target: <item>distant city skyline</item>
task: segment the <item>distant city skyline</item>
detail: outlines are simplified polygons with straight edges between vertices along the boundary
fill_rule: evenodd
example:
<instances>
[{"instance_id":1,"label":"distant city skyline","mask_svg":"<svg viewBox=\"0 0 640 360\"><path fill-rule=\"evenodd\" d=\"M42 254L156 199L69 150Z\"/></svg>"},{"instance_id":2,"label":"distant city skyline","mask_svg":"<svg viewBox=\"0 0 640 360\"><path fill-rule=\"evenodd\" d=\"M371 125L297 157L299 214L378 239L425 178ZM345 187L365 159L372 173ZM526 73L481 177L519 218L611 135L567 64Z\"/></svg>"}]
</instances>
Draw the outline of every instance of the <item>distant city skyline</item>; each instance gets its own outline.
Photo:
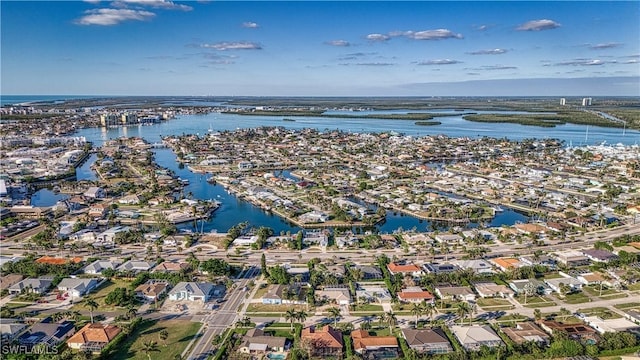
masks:
<instances>
[{"instance_id":1,"label":"distant city skyline","mask_svg":"<svg viewBox=\"0 0 640 360\"><path fill-rule=\"evenodd\" d=\"M247 96L618 96L640 96L640 1L503 2L393 2L389 1L319 2L283 2L129 0L89 1L1 1L1 95L34 94Z\"/></svg>"}]
</instances>

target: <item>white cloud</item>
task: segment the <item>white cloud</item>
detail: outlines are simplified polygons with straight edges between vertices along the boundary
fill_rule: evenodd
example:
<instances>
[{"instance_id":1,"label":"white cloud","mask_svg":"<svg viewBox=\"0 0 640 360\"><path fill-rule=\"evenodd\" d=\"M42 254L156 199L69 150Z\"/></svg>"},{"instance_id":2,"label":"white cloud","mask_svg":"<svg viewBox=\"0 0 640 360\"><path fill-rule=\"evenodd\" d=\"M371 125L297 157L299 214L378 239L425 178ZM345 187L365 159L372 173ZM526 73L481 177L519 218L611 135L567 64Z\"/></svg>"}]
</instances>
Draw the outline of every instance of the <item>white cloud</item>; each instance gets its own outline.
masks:
<instances>
[{"instance_id":1,"label":"white cloud","mask_svg":"<svg viewBox=\"0 0 640 360\"><path fill-rule=\"evenodd\" d=\"M506 53L507 51L506 49L496 48L494 49L486 49L470 52L468 52L468 54L473 55L497 55Z\"/></svg>"},{"instance_id":2,"label":"white cloud","mask_svg":"<svg viewBox=\"0 0 640 360\"><path fill-rule=\"evenodd\" d=\"M199 46L203 48L207 48L224 51L229 50L259 50L263 48L260 44L251 42L218 42L220 43L208 44L203 44Z\"/></svg>"},{"instance_id":3,"label":"white cloud","mask_svg":"<svg viewBox=\"0 0 640 360\"><path fill-rule=\"evenodd\" d=\"M387 35L376 33L372 33L374 34L368 34L366 37L367 40L379 42L386 41L390 39L391 38Z\"/></svg>"},{"instance_id":4,"label":"white cloud","mask_svg":"<svg viewBox=\"0 0 640 360\"><path fill-rule=\"evenodd\" d=\"M623 44L611 42L610 43L606 43L594 44L588 45L589 49L596 50L609 49L619 47Z\"/></svg>"},{"instance_id":5,"label":"white cloud","mask_svg":"<svg viewBox=\"0 0 640 360\"><path fill-rule=\"evenodd\" d=\"M447 59L437 59L433 60L428 60L416 63L418 64L416 65L449 65L461 63L461 62L457 60Z\"/></svg>"},{"instance_id":6,"label":"white cloud","mask_svg":"<svg viewBox=\"0 0 640 360\"><path fill-rule=\"evenodd\" d=\"M257 28L260 26L257 23L253 22L245 22L241 25L245 28Z\"/></svg>"},{"instance_id":7,"label":"white cloud","mask_svg":"<svg viewBox=\"0 0 640 360\"><path fill-rule=\"evenodd\" d=\"M566 61L553 64L556 66L595 66L604 65L605 63L604 61L597 59L574 59L576 60Z\"/></svg>"},{"instance_id":8,"label":"white cloud","mask_svg":"<svg viewBox=\"0 0 640 360\"><path fill-rule=\"evenodd\" d=\"M515 30L522 31L535 31L548 30L557 28L561 26L560 24L552 20L546 19L542 19L538 20L532 20L518 26Z\"/></svg>"},{"instance_id":9,"label":"white cloud","mask_svg":"<svg viewBox=\"0 0 640 360\"><path fill-rule=\"evenodd\" d=\"M131 5L146 6L154 8L172 10L190 11L194 9L190 6L181 4L177 4L171 1L165 0L117 0L112 3L113 6L123 7L127 7L127 5Z\"/></svg>"},{"instance_id":10,"label":"white cloud","mask_svg":"<svg viewBox=\"0 0 640 360\"><path fill-rule=\"evenodd\" d=\"M485 71L506 70L510 70L519 69L515 66L499 65L486 65L488 66L484 66L477 68L470 68L465 70L480 71Z\"/></svg>"},{"instance_id":11,"label":"white cloud","mask_svg":"<svg viewBox=\"0 0 640 360\"><path fill-rule=\"evenodd\" d=\"M434 30L428 30L420 31L416 32L410 31L405 32L405 36L412 39L419 40L437 40L453 38L459 39L463 38L462 34L458 34L451 31L447 29L436 29Z\"/></svg>"},{"instance_id":12,"label":"white cloud","mask_svg":"<svg viewBox=\"0 0 640 360\"><path fill-rule=\"evenodd\" d=\"M351 45L348 41L344 40L333 40L325 42L325 44L334 46L343 47L347 47Z\"/></svg>"},{"instance_id":13,"label":"white cloud","mask_svg":"<svg viewBox=\"0 0 640 360\"><path fill-rule=\"evenodd\" d=\"M125 21L133 20L138 21L144 21L152 18L156 15L151 12L147 11L127 9L95 9L86 11L84 16L76 20L76 23L82 25L97 25L106 26L115 25Z\"/></svg>"}]
</instances>

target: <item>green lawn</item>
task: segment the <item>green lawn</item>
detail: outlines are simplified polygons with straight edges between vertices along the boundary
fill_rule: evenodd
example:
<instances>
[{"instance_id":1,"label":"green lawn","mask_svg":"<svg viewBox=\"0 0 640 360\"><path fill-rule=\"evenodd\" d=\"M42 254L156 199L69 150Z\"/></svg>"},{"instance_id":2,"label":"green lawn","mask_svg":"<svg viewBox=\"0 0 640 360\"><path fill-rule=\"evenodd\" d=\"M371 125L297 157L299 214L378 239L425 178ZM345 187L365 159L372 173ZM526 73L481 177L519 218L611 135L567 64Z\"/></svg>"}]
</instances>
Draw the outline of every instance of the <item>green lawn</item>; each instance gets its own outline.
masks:
<instances>
[{"instance_id":1,"label":"green lawn","mask_svg":"<svg viewBox=\"0 0 640 360\"><path fill-rule=\"evenodd\" d=\"M202 324L196 322L177 320L169 320L165 321L146 321L141 323L134 333L131 334L128 340L123 342L113 353L108 356L109 359L122 360L127 359L148 360L149 357L141 350L144 342L151 341L157 342L157 351L150 353L151 359L174 359L176 355L181 354L195 335ZM160 332L166 328L169 334L165 344L159 337Z\"/></svg>"},{"instance_id":2,"label":"green lawn","mask_svg":"<svg viewBox=\"0 0 640 360\"><path fill-rule=\"evenodd\" d=\"M577 293L567 294L564 299L564 302L568 304L576 304L590 302L590 300L586 295L581 292L575 292Z\"/></svg>"},{"instance_id":3,"label":"green lawn","mask_svg":"<svg viewBox=\"0 0 640 360\"><path fill-rule=\"evenodd\" d=\"M640 282L637 283L629 285L626 286L628 290L633 291L640 291Z\"/></svg>"},{"instance_id":4,"label":"green lawn","mask_svg":"<svg viewBox=\"0 0 640 360\"><path fill-rule=\"evenodd\" d=\"M384 308L380 305L374 304L364 304L362 305L355 305L351 311L358 312L382 312Z\"/></svg>"},{"instance_id":5,"label":"green lawn","mask_svg":"<svg viewBox=\"0 0 640 360\"><path fill-rule=\"evenodd\" d=\"M616 295L624 295L619 297L625 297L627 296L623 293L617 290L609 288L604 287L602 291L602 293L600 293L600 289L599 285L594 285L596 286L584 286L582 290L594 296L598 296L604 298L610 299L617 298Z\"/></svg>"},{"instance_id":6,"label":"green lawn","mask_svg":"<svg viewBox=\"0 0 640 360\"><path fill-rule=\"evenodd\" d=\"M288 310L293 308L297 311L308 311L307 305L295 305L287 304L279 305L256 303L251 303L247 309L247 313L264 312L268 313L269 312L281 313L284 314Z\"/></svg>"},{"instance_id":7,"label":"green lawn","mask_svg":"<svg viewBox=\"0 0 640 360\"><path fill-rule=\"evenodd\" d=\"M517 314L510 314L503 316L498 319L499 322L508 321L523 321L528 319L528 317L523 315Z\"/></svg>"},{"instance_id":8,"label":"green lawn","mask_svg":"<svg viewBox=\"0 0 640 360\"><path fill-rule=\"evenodd\" d=\"M633 309L640 310L640 303L636 302L629 302L629 303L614 305L615 308L621 310L629 310Z\"/></svg>"},{"instance_id":9,"label":"green lawn","mask_svg":"<svg viewBox=\"0 0 640 360\"><path fill-rule=\"evenodd\" d=\"M477 305L486 310L505 310L513 308L513 305L509 301L505 299L495 298L481 298L477 300Z\"/></svg>"},{"instance_id":10,"label":"green lawn","mask_svg":"<svg viewBox=\"0 0 640 360\"><path fill-rule=\"evenodd\" d=\"M593 308L588 308L580 309L576 312L582 313L588 316L598 316L604 320L611 319L617 319L622 318L622 316L611 310L607 308L603 307L595 307Z\"/></svg>"},{"instance_id":11,"label":"green lawn","mask_svg":"<svg viewBox=\"0 0 640 360\"><path fill-rule=\"evenodd\" d=\"M527 297L527 302L525 305L524 301L524 297L523 296L521 297L517 297L516 300L526 307L533 308L554 306L557 304L548 298L543 296L537 296Z\"/></svg>"},{"instance_id":12,"label":"green lawn","mask_svg":"<svg viewBox=\"0 0 640 360\"><path fill-rule=\"evenodd\" d=\"M268 291L268 286L267 284L263 284L264 287L260 287L256 292L254 296L255 299L259 299L265 296Z\"/></svg>"}]
</instances>

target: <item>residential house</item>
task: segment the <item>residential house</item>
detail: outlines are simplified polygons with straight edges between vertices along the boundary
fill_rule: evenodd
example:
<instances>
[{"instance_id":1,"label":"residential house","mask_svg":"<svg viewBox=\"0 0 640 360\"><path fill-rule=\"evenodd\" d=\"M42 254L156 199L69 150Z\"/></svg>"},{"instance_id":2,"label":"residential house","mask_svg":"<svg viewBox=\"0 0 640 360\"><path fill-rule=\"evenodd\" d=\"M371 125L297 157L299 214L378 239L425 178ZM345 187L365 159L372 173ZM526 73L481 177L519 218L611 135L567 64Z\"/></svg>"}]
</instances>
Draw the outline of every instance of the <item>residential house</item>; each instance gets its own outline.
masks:
<instances>
[{"instance_id":1,"label":"residential house","mask_svg":"<svg viewBox=\"0 0 640 360\"><path fill-rule=\"evenodd\" d=\"M640 311L633 310L629 310L625 312L624 316L629 320L635 323L636 324L640 325Z\"/></svg>"},{"instance_id":2,"label":"residential house","mask_svg":"<svg viewBox=\"0 0 640 360\"><path fill-rule=\"evenodd\" d=\"M335 357L340 358L342 355L344 343L341 331L335 329L329 325L326 325L320 328L313 327L303 328L301 335L301 340L304 345L310 347L312 356L327 357Z\"/></svg>"},{"instance_id":3,"label":"residential house","mask_svg":"<svg viewBox=\"0 0 640 360\"><path fill-rule=\"evenodd\" d=\"M138 195L134 194L130 195L128 195L120 198L119 200L118 198L118 203L128 205L140 204L140 198Z\"/></svg>"},{"instance_id":4,"label":"residential house","mask_svg":"<svg viewBox=\"0 0 640 360\"><path fill-rule=\"evenodd\" d=\"M517 344L522 344L530 341L535 342L541 344L548 344L550 341L550 336L534 323L532 322L523 322L517 324L513 327L506 327L501 329L509 338Z\"/></svg>"},{"instance_id":5,"label":"residential house","mask_svg":"<svg viewBox=\"0 0 640 360\"><path fill-rule=\"evenodd\" d=\"M498 269L504 272L508 272L514 269L521 267L523 264L518 259L509 257L503 257L499 258L492 259L489 261L495 265Z\"/></svg>"},{"instance_id":6,"label":"residential house","mask_svg":"<svg viewBox=\"0 0 640 360\"><path fill-rule=\"evenodd\" d=\"M18 343L29 348L39 344L43 344L49 347L54 347L75 333L74 323L69 321L65 321L58 323L51 321L51 317L33 325L16 339Z\"/></svg>"},{"instance_id":7,"label":"residential house","mask_svg":"<svg viewBox=\"0 0 640 360\"><path fill-rule=\"evenodd\" d=\"M509 283L509 287L514 291L516 295L520 295L525 293L525 291L530 291L529 295L549 295L552 291L549 287L540 281L535 279L523 279L519 280L511 280Z\"/></svg>"},{"instance_id":8,"label":"residential house","mask_svg":"<svg viewBox=\"0 0 640 360\"><path fill-rule=\"evenodd\" d=\"M456 265L462 269L469 269L473 270L477 274L491 274L495 272L492 267L487 261L480 259L472 259L468 260L456 260L451 263Z\"/></svg>"},{"instance_id":9,"label":"residential house","mask_svg":"<svg viewBox=\"0 0 640 360\"><path fill-rule=\"evenodd\" d=\"M109 269L116 269L120 265L118 262L107 260L97 260L92 263L86 266L82 271L86 274L90 274L94 275L101 274L104 270Z\"/></svg>"},{"instance_id":10,"label":"residential house","mask_svg":"<svg viewBox=\"0 0 640 360\"><path fill-rule=\"evenodd\" d=\"M469 301L475 301L476 297L475 293L469 287L463 286L435 286L435 292L439 298L448 300Z\"/></svg>"},{"instance_id":11,"label":"residential house","mask_svg":"<svg viewBox=\"0 0 640 360\"><path fill-rule=\"evenodd\" d=\"M106 214L108 210L108 206L104 204L100 203L96 203L89 206L88 216L94 219L99 219L103 218Z\"/></svg>"},{"instance_id":12,"label":"residential house","mask_svg":"<svg viewBox=\"0 0 640 360\"><path fill-rule=\"evenodd\" d=\"M570 292L576 291L580 290L582 286L582 282L577 279L562 273L561 272L562 277L558 278L549 279L545 279L544 283L548 286L555 292L561 295L565 295L563 293L562 285L565 285L569 287Z\"/></svg>"},{"instance_id":13,"label":"residential house","mask_svg":"<svg viewBox=\"0 0 640 360\"><path fill-rule=\"evenodd\" d=\"M455 272L459 269L456 265L450 264L427 263L426 263L423 265L423 269L428 273L438 274Z\"/></svg>"},{"instance_id":14,"label":"residential house","mask_svg":"<svg viewBox=\"0 0 640 360\"><path fill-rule=\"evenodd\" d=\"M486 346L490 348L504 345L501 339L489 325L477 325L469 326L451 325L450 329L461 345L466 349L472 351L478 351L482 346Z\"/></svg>"},{"instance_id":15,"label":"residential house","mask_svg":"<svg viewBox=\"0 0 640 360\"><path fill-rule=\"evenodd\" d=\"M103 232L96 235L97 246L103 246L108 247L113 246L117 234L127 232L131 229L127 226L116 226L108 229Z\"/></svg>"},{"instance_id":16,"label":"residential house","mask_svg":"<svg viewBox=\"0 0 640 360\"><path fill-rule=\"evenodd\" d=\"M83 242L93 244L96 240L97 234L99 234L95 231L91 229L82 229L69 235L69 240L75 242Z\"/></svg>"},{"instance_id":17,"label":"residential house","mask_svg":"<svg viewBox=\"0 0 640 360\"><path fill-rule=\"evenodd\" d=\"M557 266L557 261L553 258L549 256L545 255L538 256L530 255L525 256L521 256L519 259L523 265L527 266L531 266L540 265L545 266L551 269L555 269Z\"/></svg>"},{"instance_id":18,"label":"residential house","mask_svg":"<svg viewBox=\"0 0 640 360\"><path fill-rule=\"evenodd\" d=\"M362 275L362 279L365 280L383 279L383 274L381 270L377 266L363 265L354 265L354 267L360 269Z\"/></svg>"},{"instance_id":19,"label":"residential house","mask_svg":"<svg viewBox=\"0 0 640 360\"><path fill-rule=\"evenodd\" d=\"M23 292L40 294L44 294L49 288L52 285L53 279L52 277L42 277L38 278L28 278L18 282L8 287L9 294L19 294Z\"/></svg>"},{"instance_id":20,"label":"residential house","mask_svg":"<svg viewBox=\"0 0 640 360\"><path fill-rule=\"evenodd\" d=\"M628 331L633 329L637 334L640 330L640 326L637 324L627 319L623 318L607 319L603 319L597 316L588 316L583 319L585 322L587 324L597 331L598 333L603 334L606 332L623 332Z\"/></svg>"},{"instance_id":21,"label":"residential house","mask_svg":"<svg viewBox=\"0 0 640 360\"><path fill-rule=\"evenodd\" d=\"M381 358L398 358L398 339L394 336L371 336L368 331L362 330L355 330L351 332L351 336L353 343L353 348L355 352L362 355L366 358L380 359Z\"/></svg>"},{"instance_id":22,"label":"residential house","mask_svg":"<svg viewBox=\"0 0 640 360\"><path fill-rule=\"evenodd\" d=\"M90 292L100 285L103 279L89 278L64 278L58 285L57 289L61 291L66 292L70 295L72 300L78 299L82 297Z\"/></svg>"},{"instance_id":23,"label":"residential house","mask_svg":"<svg viewBox=\"0 0 640 360\"><path fill-rule=\"evenodd\" d=\"M582 253L589 259L596 262L608 262L612 260L617 259L618 256L609 251L600 249L588 249L586 250L582 250Z\"/></svg>"},{"instance_id":24,"label":"residential house","mask_svg":"<svg viewBox=\"0 0 640 360\"><path fill-rule=\"evenodd\" d=\"M11 286L19 282L24 279L23 275L17 274L7 274L7 275L0 277L0 290L8 289Z\"/></svg>"},{"instance_id":25,"label":"residential house","mask_svg":"<svg viewBox=\"0 0 640 360\"><path fill-rule=\"evenodd\" d=\"M284 337L272 336L266 333L261 329L255 328L250 330L243 336L241 345L239 346L239 350L241 353L254 354L263 354L267 352L285 352L288 348L288 340Z\"/></svg>"},{"instance_id":26,"label":"residential house","mask_svg":"<svg viewBox=\"0 0 640 360\"><path fill-rule=\"evenodd\" d=\"M543 330L552 335L556 332L564 332L571 339L591 344L596 344L599 340L596 330L589 326L581 323L579 324L566 324L550 320L539 320L538 323Z\"/></svg>"},{"instance_id":27,"label":"residential house","mask_svg":"<svg viewBox=\"0 0 640 360\"><path fill-rule=\"evenodd\" d=\"M129 272L136 273L148 271L156 264L153 262L138 260L129 260L117 267L117 271L122 272Z\"/></svg>"},{"instance_id":28,"label":"residential house","mask_svg":"<svg viewBox=\"0 0 640 360\"><path fill-rule=\"evenodd\" d=\"M120 328L114 325L104 325L100 323L89 323L77 332L67 340L67 345L72 349L76 349L82 351L87 351L93 353L99 353L106 346L121 332Z\"/></svg>"},{"instance_id":29,"label":"residential house","mask_svg":"<svg viewBox=\"0 0 640 360\"><path fill-rule=\"evenodd\" d=\"M392 276L394 276L397 274L405 275L409 275L415 277L419 277L422 275L422 271L420 267L414 264L403 265L394 263L390 263L386 266Z\"/></svg>"},{"instance_id":30,"label":"residential house","mask_svg":"<svg viewBox=\"0 0 640 360\"><path fill-rule=\"evenodd\" d=\"M95 199L101 199L105 197L106 196L106 192L103 188L99 187L90 187L90 188L83 193L83 194L86 198Z\"/></svg>"},{"instance_id":31,"label":"residential house","mask_svg":"<svg viewBox=\"0 0 640 360\"><path fill-rule=\"evenodd\" d=\"M363 298L370 302L378 304L390 304L392 300L391 294L389 293L388 289L384 286L362 283L357 283L356 298L359 300Z\"/></svg>"},{"instance_id":32,"label":"residential house","mask_svg":"<svg viewBox=\"0 0 640 360\"><path fill-rule=\"evenodd\" d=\"M302 267L298 266L292 266L289 264L285 264L285 269L288 274L297 282L305 282L309 280L310 275L309 268L306 266Z\"/></svg>"},{"instance_id":33,"label":"residential house","mask_svg":"<svg viewBox=\"0 0 640 360\"><path fill-rule=\"evenodd\" d=\"M1 342L2 344L9 343L15 339L28 325L17 320L13 319L9 319L3 318L0 322L0 330Z\"/></svg>"},{"instance_id":34,"label":"residential house","mask_svg":"<svg viewBox=\"0 0 640 360\"><path fill-rule=\"evenodd\" d=\"M409 347L419 353L434 354L442 354L452 352L453 348L446 335L440 328L426 329L417 329L403 328L402 331L403 336Z\"/></svg>"},{"instance_id":35,"label":"residential house","mask_svg":"<svg viewBox=\"0 0 640 360\"><path fill-rule=\"evenodd\" d=\"M221 292L214 284L207 282L179 282L169 293L169 299L176 301L199 301L208 302L213 296L219 296Z\"/></svg>"},{"instance_id":36,"label":"residential house","mask_svg":"<svg viewBox=\"0 0 640 360\"><path fill-rule=\"evenodd\" d=\"M453 245L462 244L463 242L463 237L457 234L450 234L442 233L435 236L435 240L440 243L444 243L449 245Z\"/></svg>"},{"instance_id":37,"label":"residential house","mask_svg":"<svg viewBox=\"0 0 640 360\"><path fill-rule=\"evenodd\" d=\"M189 263L183 262L165 261L155 266L152 272L175 273L185 270L190 266Z\"/></svg>"},{"instance_id":38,"label":"residential house","mask_svg":"<svg viewBox=\"0 0 640 360\"><path fill-rule=\"evenodd\" d=\"M435 297L431 292L425 291L418 287L413 287L402 290L404 291L397 293L398 299L403 302L416 303L420 303L423 301L434 304L435 300Z\"/></svg>"},{"instance_id":39,"label":"residential house","mask_svg":"<svg viewBox=\"0 0 640 360\"><path fill-rule=\"evenodd\" d=\"M514 295L514 291L506 285L499 285L495 283L491 282L478 282L473 284L474 287L479 296L483 298L494 298L498 297L503 298L510 297Z\"/></svg>"},{"instance_id":40,"label":"residential house","mask_svg":"<svg viewBox=\"0 0 640 360\"><path fill-rule=\"evenodd\" d=\"M322 290L315 291L315 296L320 299L334 303L338 305L351 305L351 297L350 292L348 288L336 288L326 287Z\"/></svg>"},{"instance_id":41,"label":"residential house","mask_svg":"<svg viewBox=\"0 0 640 360\"><path fill-rule=\"evenodd\" d=\"M586 272L588 273L583 273L576 276L576 279L585 285L599 285L601 284L608 287L614 287L618 282L614 279L605 277L604 275L599 272Z\"/></svg>"},{"instance_id":42,"label":"residential house","mask_svg":"<svg viewBox=\"0 0 640 360\"><path fill-rule=\"evenodd\" d=\"M169 284L166 280L157 280L151 279L135 288L136 297L144 301L150 301L148 302L156 301L163 294L167 292Z\"/></svg>"},{"instance_id":43,"label":"residential house","mask_svg":"<svg viewBox=\"0 0 640 360\"><path fill-rule=\"evenodd\" d=\"M590 265L590 260L583 253L576 250L566 250L568 251L556 252L555 255L559 263L569 268L574 267L586 265Z\"/></svg>"},{"instance_id":44,"label":"residential house","mask_svg":"<svg viewBox=\"0 0 640 360\"><path fill-rule=\"evenodd\" d=\"M306 298L301 298L301 287L292 285L278 285L274 284L268 286L267 292L262 299L262 304L273 304L277 305L284 304L297 304L301 305L306 304Z\"/></svg>"},{"instance_id":45,"label":"residential house","mask_svg":"<svg viewBox=\"0 0 640 360\"><path fill-rule=\"evenodd\" d=\"M345 277L346 273L345 266L342 264L336 264L334 265L326 265L327 271L328 273L333 274L336 278L341 279Z\"/></svg>"}]
</instances>

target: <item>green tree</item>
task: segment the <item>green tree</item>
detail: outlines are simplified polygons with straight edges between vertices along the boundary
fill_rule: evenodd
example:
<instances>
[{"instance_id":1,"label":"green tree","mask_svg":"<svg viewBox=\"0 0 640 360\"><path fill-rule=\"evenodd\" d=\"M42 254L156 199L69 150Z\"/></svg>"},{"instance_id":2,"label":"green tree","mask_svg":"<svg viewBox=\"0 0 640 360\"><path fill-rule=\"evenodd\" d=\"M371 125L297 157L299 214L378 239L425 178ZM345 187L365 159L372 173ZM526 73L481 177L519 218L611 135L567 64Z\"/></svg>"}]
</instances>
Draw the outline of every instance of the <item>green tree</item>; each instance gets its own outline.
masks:
<instances>
[{"instance_id":1,"label":"green tree","mask_svg":"<svg viewBox=\"0 0 640 360\"><path fill-rule=\"evenodd\" d=\"M165 347L166 345L167 347L166 341L168 338L169 334L167 330L165 329L164 329L160 331L159 336L160 340L162 340Z\"/></svg>"},{"instance_id":2,"label":"green tree","mask_svg":"<svg viewBox=\"0 0 640 360\"><path fill-rule=\"evenodd\" d=\"M288 309L285 314L285 319L290 322L291 330L292 333L293 331L293 325L294 323L297 319L297 315L298 315L294 308L290 308L292 309Z\"/></svg>"},{"instance_id":3,"label":"green tree","mask_svg":"<svg viewBox=\"0 0 640 360\"><path fill-rule=\"evenodd\" d=\"M85 307L89 308L90 313L91 323L95 322L94 321L93 315L93 311L99 307L99 304L92 298L89 297L85 299L84 304Z\"/></svg>"},{"instance_id":4,"label":"green tree","mask_svg":"<svg viewBox=\"0 0 640 360\"><path fill-rule=\"evenodd\" d=\"M149 360L151 360L151 353L160 351L157 346L157 342L150 340L143 342L142 346L141 351L147 355Z\"/></svg>"},{"instance_id":5,"label":"green tree","mask_svg":"<svg viewBox=\"0 0 640 360\"><path fill-rule=\"evenodd\" d=\"M337 326L337 321L340 317L341 316L341 312L340 308L336 307L332 307L326 310L328 311L330 317L334 320L334 327Z\"/></svg>"}]
</instances>

